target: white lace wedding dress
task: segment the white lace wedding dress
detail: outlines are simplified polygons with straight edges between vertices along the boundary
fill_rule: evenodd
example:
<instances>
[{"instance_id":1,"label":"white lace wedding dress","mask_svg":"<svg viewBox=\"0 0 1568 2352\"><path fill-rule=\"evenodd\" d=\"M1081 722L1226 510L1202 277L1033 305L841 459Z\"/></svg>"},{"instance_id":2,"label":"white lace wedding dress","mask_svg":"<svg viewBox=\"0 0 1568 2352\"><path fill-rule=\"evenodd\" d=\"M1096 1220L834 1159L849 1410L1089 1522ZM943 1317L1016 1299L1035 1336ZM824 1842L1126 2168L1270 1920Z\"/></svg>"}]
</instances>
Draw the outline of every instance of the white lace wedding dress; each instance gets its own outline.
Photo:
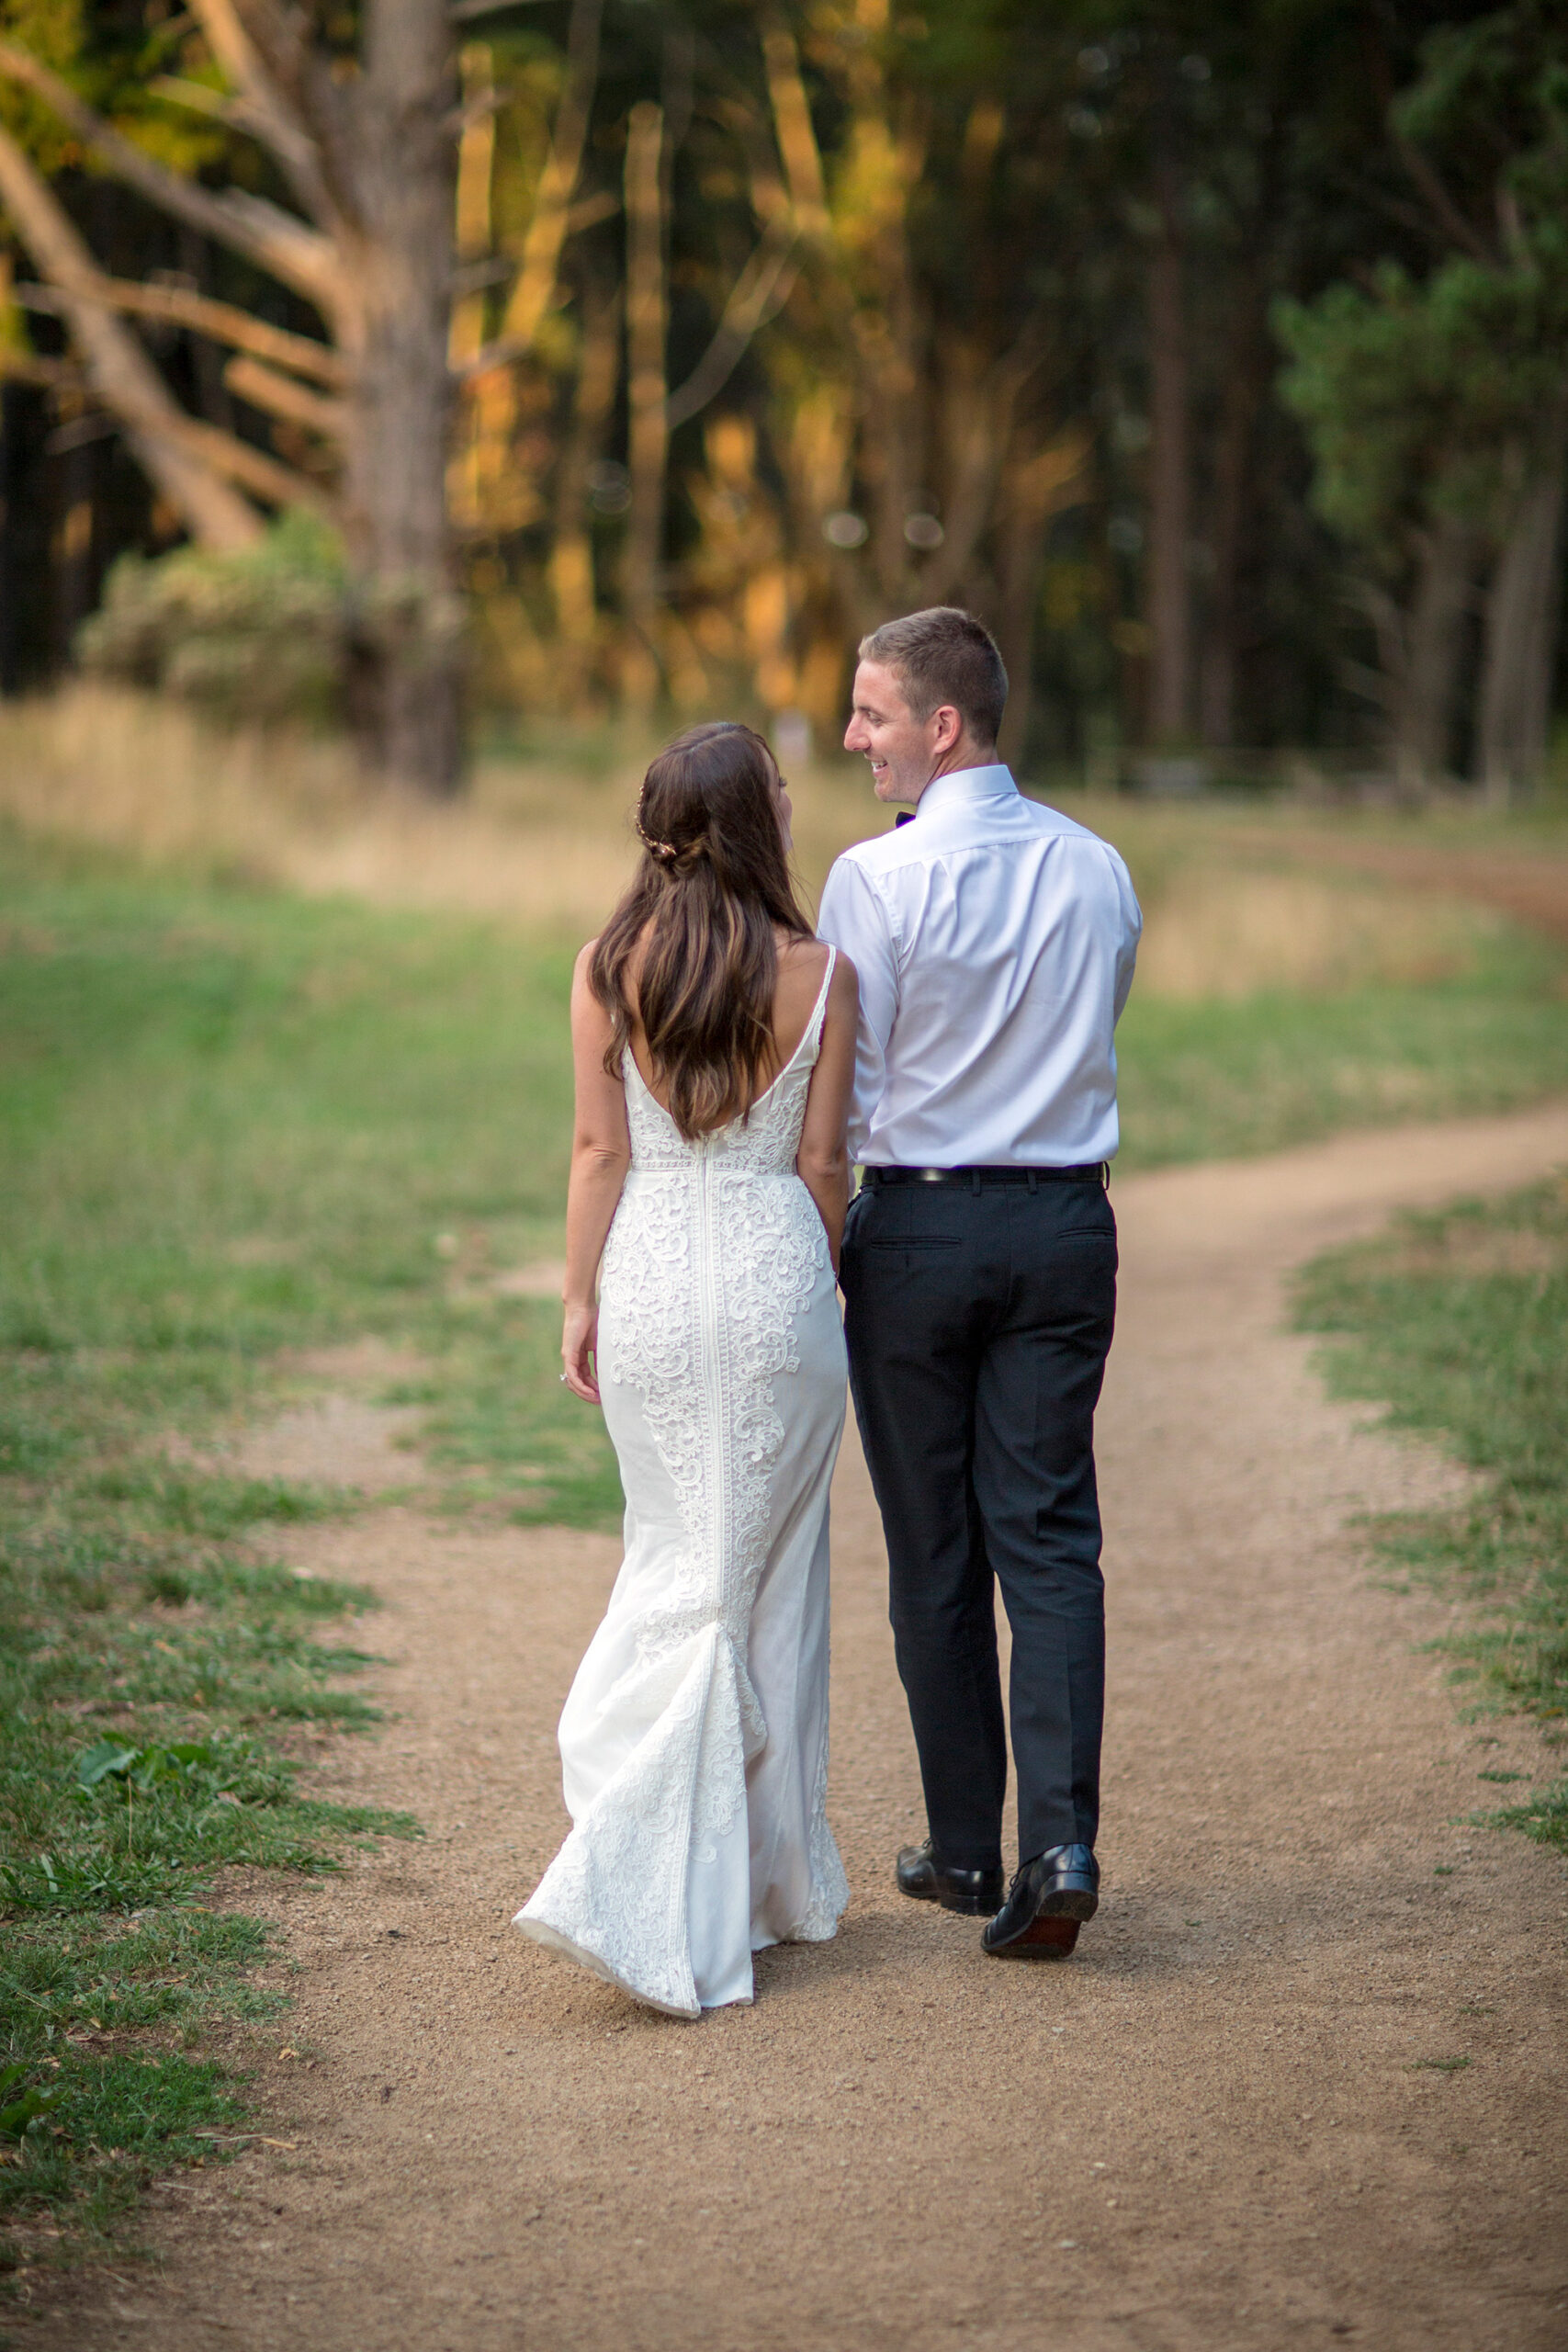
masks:
<instances>
[{"instance_id":1,"label":"white lace wedding dress","mask_svg":"<svg viewBox=\"0 0 1568 2352\"><path fill-rule=\"evenodd\" d=\"M845 1351L825 1232L795 1164L832 971L832 957L802 1044L746 1118L689 1144L643 1081L629 1051L623 1059L633 1160L603 1256L598 1346L600 1385L626 1499L624 1566L566 1702L559 1734L571 1833L514 1924L538 1942L580 1962L649 2005L680 2016L752 1998L751 1952L781 1941L830 1939L848 1892L826 1810L829 1654L829 1489L845 1415Z\"/></svg>"}]
</instances>

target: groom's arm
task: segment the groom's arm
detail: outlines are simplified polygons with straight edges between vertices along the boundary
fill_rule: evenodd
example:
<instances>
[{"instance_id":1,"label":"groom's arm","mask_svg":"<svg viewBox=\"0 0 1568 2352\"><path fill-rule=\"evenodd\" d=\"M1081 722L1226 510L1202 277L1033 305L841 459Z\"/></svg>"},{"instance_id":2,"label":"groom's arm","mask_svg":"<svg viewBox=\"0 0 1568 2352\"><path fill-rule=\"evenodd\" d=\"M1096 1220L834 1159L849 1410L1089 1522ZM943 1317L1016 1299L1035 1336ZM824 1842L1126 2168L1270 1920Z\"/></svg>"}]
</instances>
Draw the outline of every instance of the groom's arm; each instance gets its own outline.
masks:
<instances>
[{"instance_id":1,"label":"groom's arm","mask_svg":"<svg viewBox=\"0 0 1568 2352\"><path fill-rule=\"evenodd\" d=\"M1116 884L1119 904L1120 930L1116 957L1113 1021L1119 1023L1131 989L1144 920L1126 865L1119 854L1110 850L1110 857Z\"/></svg>"},{"instance_id":2,"label":"groom's arm","mask_svg":"<svg viewBox=\"0 0 1568 2352\"><path fill-rule=\"evenodd\" d=\"M849 1146L852 1160L863 1165L874 1113L885 1088L886 1051L898 1005L897 970L887 912L880 895L852 857L840 857L833 865L824 888L819 910L818 937L840 949L853 965L860 980L855 1074L849 1112Z\"/></svg>"}]
</instances>

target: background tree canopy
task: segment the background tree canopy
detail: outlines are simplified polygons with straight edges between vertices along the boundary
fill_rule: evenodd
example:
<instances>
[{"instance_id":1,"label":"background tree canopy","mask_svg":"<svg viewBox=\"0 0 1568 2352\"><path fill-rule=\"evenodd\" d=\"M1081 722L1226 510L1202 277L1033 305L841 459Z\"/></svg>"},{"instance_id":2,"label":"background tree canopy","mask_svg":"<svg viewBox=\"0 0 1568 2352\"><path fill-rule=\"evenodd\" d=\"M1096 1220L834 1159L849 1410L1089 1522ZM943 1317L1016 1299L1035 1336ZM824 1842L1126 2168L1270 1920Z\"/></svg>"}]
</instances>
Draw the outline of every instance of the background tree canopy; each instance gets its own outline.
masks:
<instances>
[{"instance_id":1,"label":"background tree canopy","mask_svg":"<svg viewBox=\"0 0 1568 2352\"><path fill-rule=\"evenodd\" d=\"M1014 681L1008 750L1015 759L1093 766L1123 752L1336 747L1385 762L1412 786L1467 773L1500 799L1531 786L1545 762L1556 681L1568 387L1568 25L1549 4L1474 9L1414 0L1231 0L1231 5L857 0L0 0L4 530L0 530L0 683L13 692L81 658L236 710L335 713L381 767L442 790L459 781L465 711L665 716L722 707L762 715L792 742L836 730L854 636L895 609L964 601L997 629Z\"/></svg>"}]
</instances>

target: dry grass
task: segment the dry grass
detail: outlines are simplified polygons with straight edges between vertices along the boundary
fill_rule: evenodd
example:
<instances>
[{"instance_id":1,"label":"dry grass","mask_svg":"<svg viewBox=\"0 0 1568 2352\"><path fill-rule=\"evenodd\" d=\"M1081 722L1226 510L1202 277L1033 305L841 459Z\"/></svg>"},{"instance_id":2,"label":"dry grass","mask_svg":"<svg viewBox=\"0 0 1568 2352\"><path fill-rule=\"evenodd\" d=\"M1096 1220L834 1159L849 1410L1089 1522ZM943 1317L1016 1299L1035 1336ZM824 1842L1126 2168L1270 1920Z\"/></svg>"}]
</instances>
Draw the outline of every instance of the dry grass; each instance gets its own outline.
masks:
<instances>
[{"instance_id":1,"label":"dry grass","mask_svg":"<svg viewBox=\"0 0 1568 2352\"><path fill-rule=\"evenodd\" d=\"M628 816L651 744L623 743L585 772L581 760L482 759L462 804L440 807L368 786L343 744L305 735L220 730L175 702L83 683L50 698L0 706L0 811L28 831L99 846L154 867L275 883L314 896L342 894L389 906L451 907L584 935L601 921L631 871L634 845ZM1235 820L1212 808L1148 808L1107 797L1075 805L1075 813L1118 842L1132 863L1147 916L1139 992L1179 1001L1235 1001L1272 990L1329 994L1373 981L1416 982L1466 971L1499 920L1451 892L1328 872L1344 842L1316 843L1298 818ZM861 763L845 760L792 775L798 863L813 893L840 849L892 821L872 799Z\"/></svg>"},{"instance_id":2,"label":"dry grass","mask_svg":"<svg viewBox=\"0 0 1568 2352\"><path fill-rule=\"evenodd\" d=\"M1269 990L1328 995L1371 983L1420 985L1472 969L1478 952L1502 927L1501 916L1454 899L1412 894L1389 887L1312 875L1208 865L1180 869L1148 911L1137 973L1143 993L1179 1001L1238 1001Z\"/></svg>"},{"instance_id":3,"label":"dry grass","mask_svg":"<svg viewBox=\"0 0 1568 2352\"><path fill-rule=\"evenodd\" d=\"M629 814L651 744L607 752L597 774L544 760L480 760L464 802L446 808L368 785L343 743L305 734L219 729L176 702L83 683L51 697L0 706L0 811L28 831L112 850L149 866L281 884L311 895L345 894L389 906L449 907L580 931L594 926L618 894L634 862ZM838 773L811 773L795 786L802 869L814 890L840 847L885 822L848 762Z\"/></svg>"},{"instance_id":4,"label":"dry grass","mask_svg":"<svg viewBox=\"0 0 1568 2352\"><path fill-rule=\"evenodd\" d=\"M149 866L283 884L312 896L344 894L390 905L461 907L532 922L581 924L612 900L631 864L621 792L573 779L552 806L541 782L531 808L486 790L487 777L460 810L369 787L342 744L304 735L217 730L175 703L85 684L0 712L0 808L27 831L113 850Z\"/></svg>"}]
</instances>

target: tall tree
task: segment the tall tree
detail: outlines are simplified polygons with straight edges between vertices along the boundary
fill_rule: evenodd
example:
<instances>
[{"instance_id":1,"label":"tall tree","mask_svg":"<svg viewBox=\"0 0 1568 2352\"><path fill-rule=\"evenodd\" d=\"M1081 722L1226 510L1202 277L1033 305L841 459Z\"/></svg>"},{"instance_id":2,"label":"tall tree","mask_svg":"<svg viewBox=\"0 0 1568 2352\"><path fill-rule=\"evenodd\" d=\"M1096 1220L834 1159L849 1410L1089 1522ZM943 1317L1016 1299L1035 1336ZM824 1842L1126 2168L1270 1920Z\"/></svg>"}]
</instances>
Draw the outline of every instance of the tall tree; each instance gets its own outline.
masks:
<instances>
[{"instance_id":1,"label":"tall tree","mask_svg":"<svg viewBox=\"0 0 1568 2352\"><path fill-rule=\"evenodd\" d=\"M841 691L846 639L896 610L963 598L994 620L1018 674L1017 716L1027 717L1030 652L1043 536L1051 512L1077 495L1088 446L1081 431L1066 432L1052 401L1050 310L1022 254L1032 193L1011 164L1036 145L1053 176L1066 164L1068 141L1040 91L1010 92L1006 11L987 3L936 19L897 20L887 0L818 0L800 10L771 9L762 20L766 114L751 113L742 134L777 157L783 183L770 200L765 168L753 167L760 210L789 255L789 302L767 340L769 452L784 481L779 536L744 605L757 687L767 701L797 703L828 719ZM1056 74L1055 42L1043 79Z\"/></svg>"},{"instance_id":2,"label":"tall tree","mask_svg":"<svg viewBox=\"0 0 1568 2352\"><path fill-rule=\"evenodd\" d=\"M254 404L304 421L337 443L342 463L333 511L342 526L354 581L352 712L362 744L378 767L436 793L453 789L460 774L462 642L445 494L451 391L446 349L451 297L457 83L453 24L444 0L366 0L360 39L341 50L277 0L199 0L197 14L227 94L218 98L200 85L177 95L218 107L226 122L266 151L291 204L231 186L217 194L169 169L91 109L64 78L16 42L0 42L0 72L46 107L104 169L158 209L254 264L313 306L342 370L337 404L313 400L268 362L254 358L241 382ZM6 203L39 268L71 300L73 320L112 315L118 295L60 278L61 257L17 218L21 176L12 169ZM147 428L130 371L97 362L94 390L134 430ZM252 466L249 485L261 497L321 496L280 468L265 482ZM208 441L211 469L241 474L245 462ZM191 322L221 332L211 314Z\"/></svg>"},{"instance_id":3,"label":"tall tree","mask_svg":"<svg viewBox=\"0 0 1568 2352\"><path fill-rule=\"evenodd\" d=\"M1277 322L1294 359L1283 390L1305 425L1318 467L1314 495L1322 514L1359 558L1351 590L1374 633L1379 666L1359 674L1364 689L1384 710L1393 767L1405 786L1418 791L1451 772L1461 631L1471 592L1477 488L1452 348L1440 316L1399 267L1390 264L1370 289L1337 285L1312 306L1280 306Z\"/></svg>"},{"instance_id":4,"label":"tall tree","mask_svg":"<svg viewBox=\"0 0 1568 2352\"><path fill-rule=\"evenodd\" d=\"M628 626L626 680L634 706L645 711L653 705L658 686L657 622L665 512L666 468L669 437L667 365L668 321L663 153L665 128L663 108L646 99L632 108L627 126L625 180L627 234L626 292L629 422L628 439L629 503L624 573L626 618Z\"/></svg>"},{"instance_id":5,"label":"tall tree","mask_svg":"<svg viewBox=\"0 0 1568 2352\"><path fill-rule=\"evenodd\" d=\"M1184 164L1175 96L1175 62L1161 41L1153 61L1150 114L1151 185L1155 222L1148 277L1149 473L1148 520L1149 626L1152 632L1149 729L1155 742L1179 742L1190 732L1192 676L1190 559L1192 496Z\"/></svg>"},{"instance_id":6,"label":"tall tree","mask_svg":"<svg viewBox=\"0 0 1568 2352\"><path fill-rule=\"evenodd\" d=\"M1544 761L1560 599L1568 416L1568 39L1558 11L1524 2L1430 36L1416 79L1390 109L1390 137L1432 256L1424 269L1385 263L1359 286L1335 285L1311 307L1285 309L1280 322L1296 358L1286 391L1306 422L1318 465L1317 497L1325 514L1368 561L1363 594L1378 626L1399 758L1410 773L1442 773L1458 693L1462 622L1477 578L1485 577L1483 655L1475 737L1479 778L1499 800L1531 787Z\"/></svg>"},{"instance_id":7,"label":"tall tree","mask_svg":"<svg viewBox=\"0 0 1568 2352\"><path fill-rule=\"evenodd\" d=\"M1492 362L1467 368L1468 431L1479 445L1500 447L1503 461L1484 515L1491 545L1475 759L1478 779L1492 798L1504 802L1532 788L1544 764L1562 594L1565 488L1568 484L1568 43L1561 11L1524 2L1435 32L1426 46L1422 74L1393 109L1393 136L1435 225L1456 250L1432 286L1462 368L1472 338L1488 347Z\"/></svg>"}]
</instances>

